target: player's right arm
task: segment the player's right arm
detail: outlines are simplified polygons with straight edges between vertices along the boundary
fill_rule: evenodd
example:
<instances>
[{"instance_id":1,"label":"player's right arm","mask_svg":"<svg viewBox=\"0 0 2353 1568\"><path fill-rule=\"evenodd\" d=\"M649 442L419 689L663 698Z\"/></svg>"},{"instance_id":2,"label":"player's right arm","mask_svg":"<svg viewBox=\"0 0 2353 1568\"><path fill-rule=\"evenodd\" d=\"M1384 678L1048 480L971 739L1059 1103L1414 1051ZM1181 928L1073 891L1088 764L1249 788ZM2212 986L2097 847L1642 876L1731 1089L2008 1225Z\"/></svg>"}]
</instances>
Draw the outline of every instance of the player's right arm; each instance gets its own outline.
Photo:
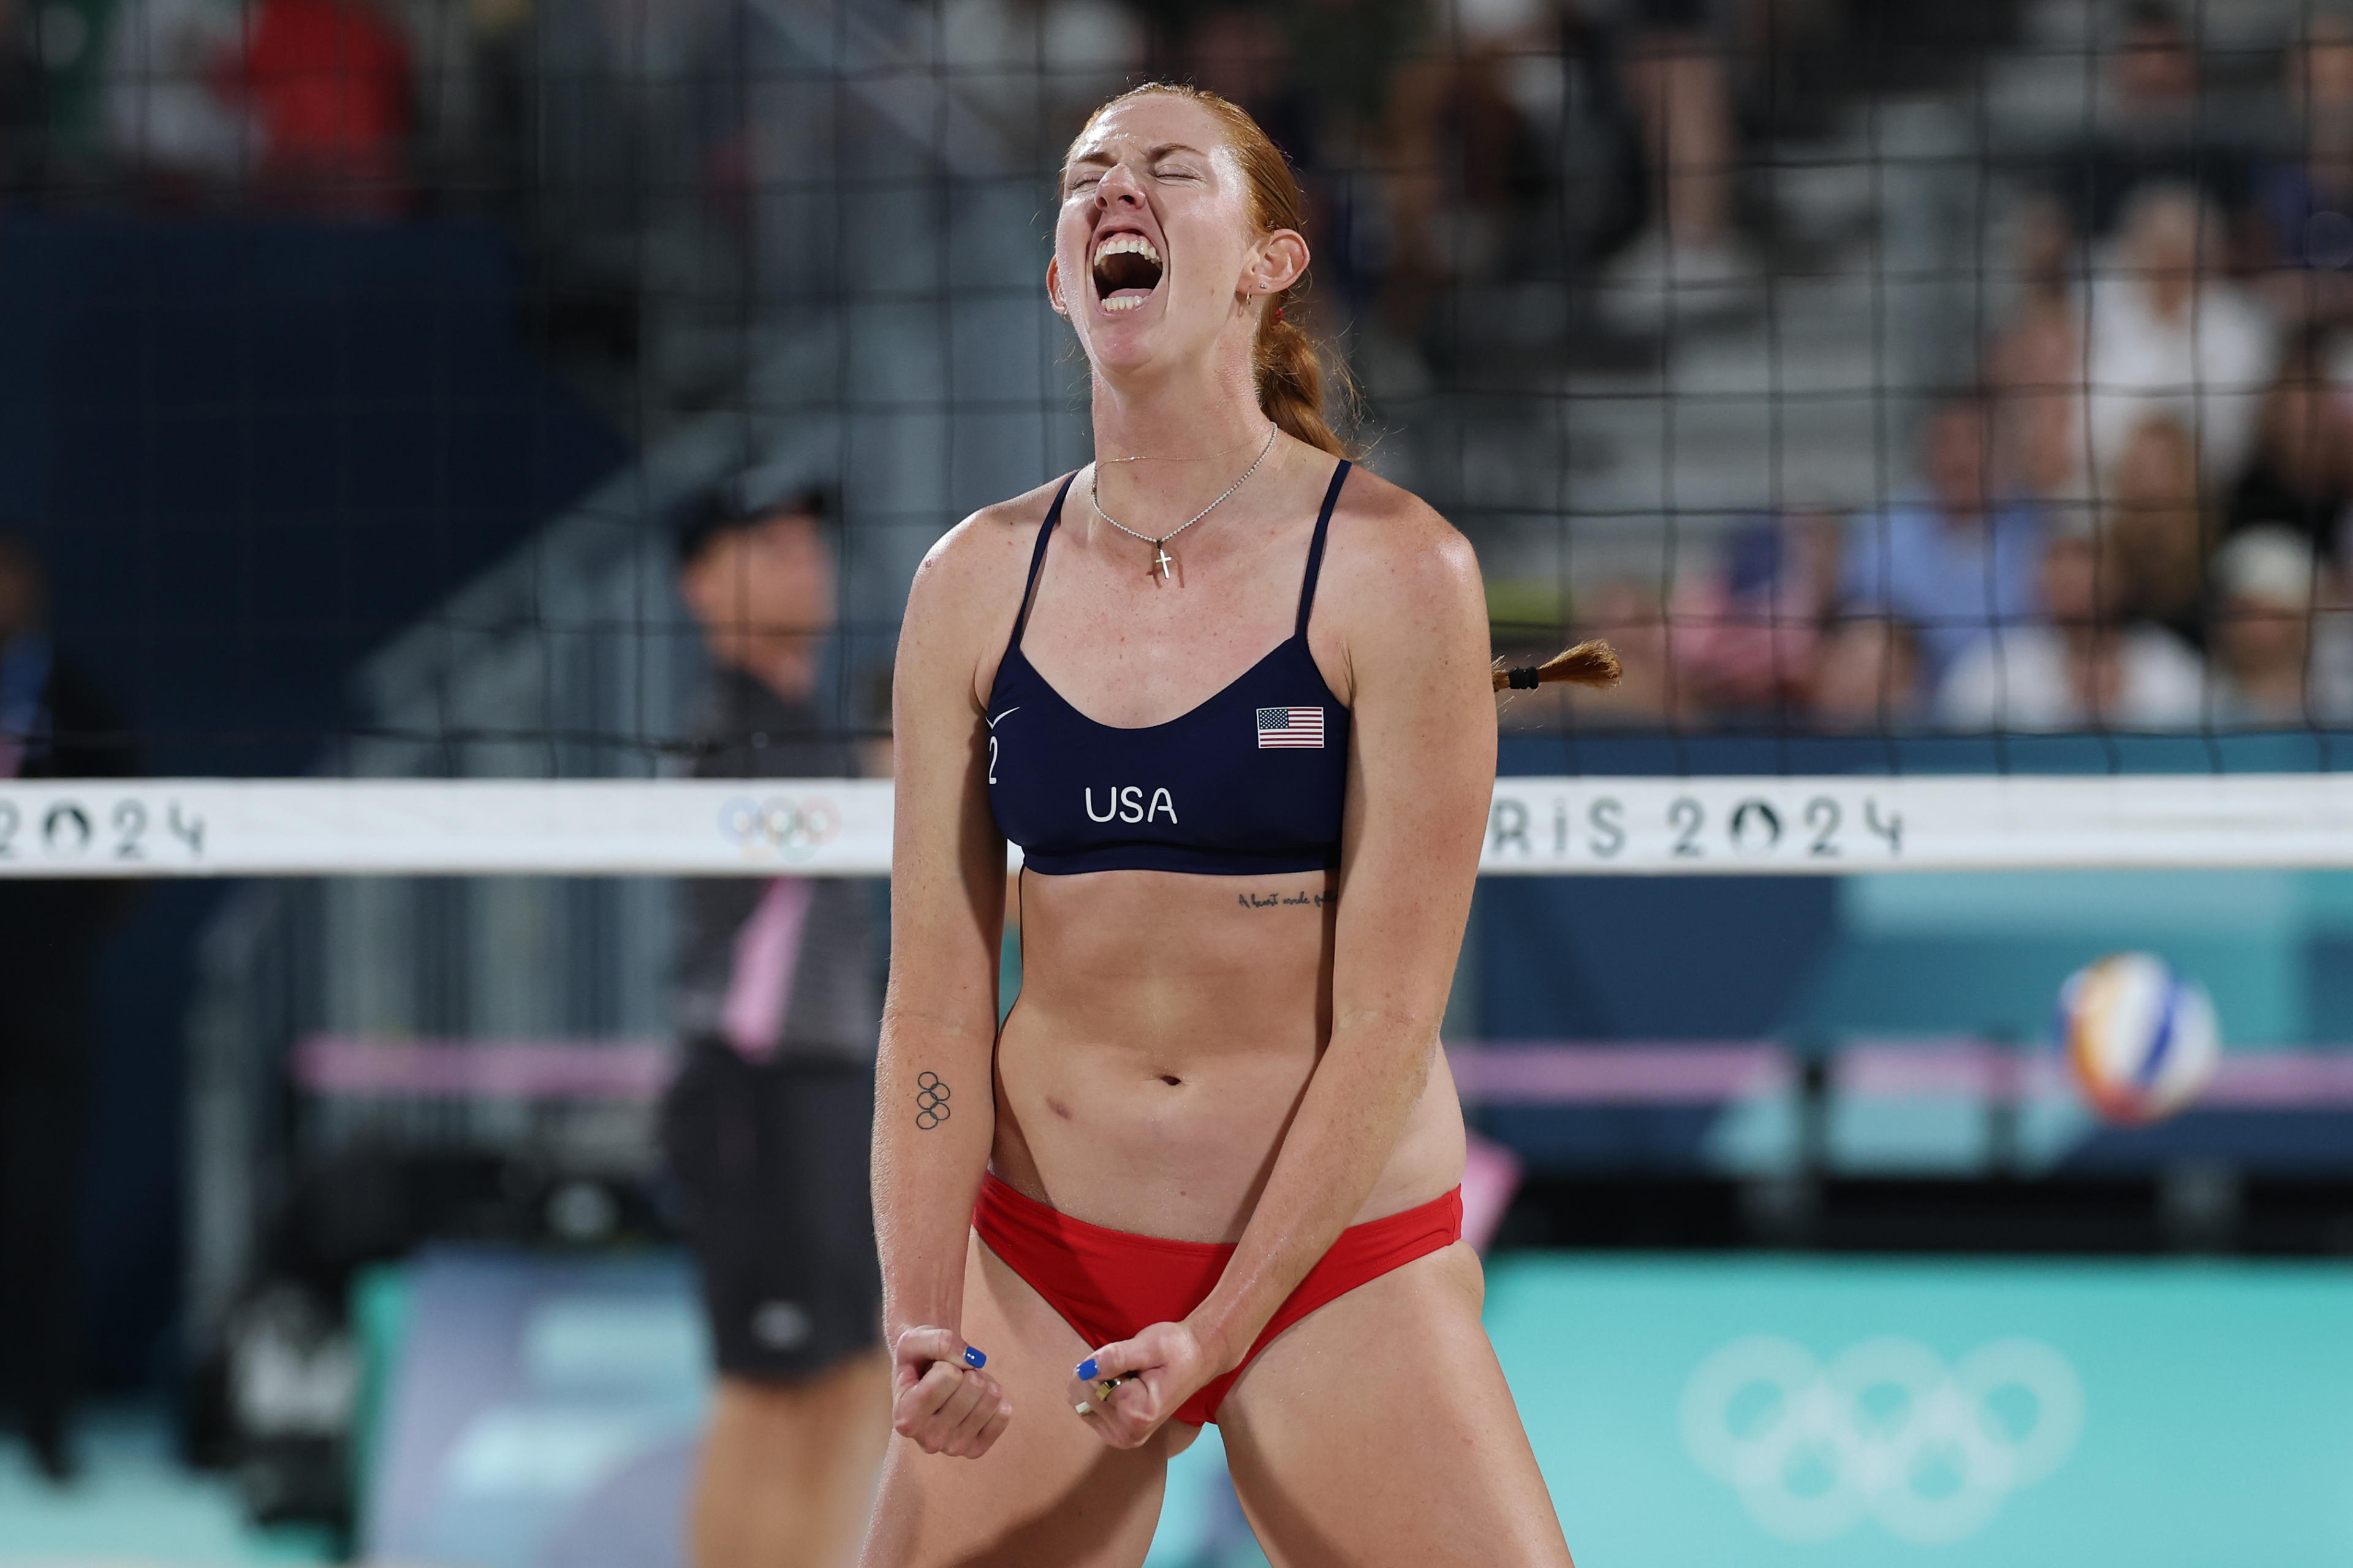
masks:
<instances>
[{"instance_id":1,"label":"player's right arm","mask_svg":"<svg viewBox=\"0 0 2353 1568\"><path fill-rule=\"evenodd\" d=\"M978 1458L1006 1427L1012 1412L996 1378L973 1365L961 1334L964 1270L971 1213L994 1139L993 1057L997 1021L997 973L1004 913L1006 851L987 801L984 663L991 675L1020 587L1019 562L1013 557L1010 595L1003 583L1017 531L991 510L954 529L926 557L913 584L899 647L892 700L896 763L891 970L881 1037L873 1140L873 1194L883 1282L884 1330L893 1363L894 1429L929 1452Z\"/></svg>"}]
</instances>

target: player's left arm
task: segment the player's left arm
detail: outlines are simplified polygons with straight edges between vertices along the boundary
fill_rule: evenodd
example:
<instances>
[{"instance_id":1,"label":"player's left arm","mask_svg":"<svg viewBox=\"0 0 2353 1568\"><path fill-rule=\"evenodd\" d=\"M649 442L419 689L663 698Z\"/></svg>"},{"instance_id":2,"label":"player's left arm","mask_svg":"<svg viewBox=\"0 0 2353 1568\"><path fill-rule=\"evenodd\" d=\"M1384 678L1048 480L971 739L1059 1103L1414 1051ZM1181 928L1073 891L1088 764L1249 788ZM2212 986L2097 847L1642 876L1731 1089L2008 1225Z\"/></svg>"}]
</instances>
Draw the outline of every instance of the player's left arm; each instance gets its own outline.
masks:
<instances>
[{"instance_id":1,"label":"player's left arm","mask_svg":"<svg viewBox=\"0 0 2353 1568\"><path fill-rule=\"evenodd\" d=\"M1494 778L1496 731L1483 589L1470 543L1415 498L1388 489L1389 515L1364 519L1365 533L1380 537L1348 566L1344 592L1319 598L1318 616L1336 611L1347 665L1352 740L1332 986L1332 1031L1234 1256L1210 1295L1181 1324L1157 1325L1112 1351L1094 1370L1101 1378L1136 1369L1146 1388L1119 1394L1101 1428L1107 1442L1142 1441L1184 1396L1241 1362L1267 1321L1366 1202L1427 1083L1469 909Z\"/></svg>"}]
</instances>

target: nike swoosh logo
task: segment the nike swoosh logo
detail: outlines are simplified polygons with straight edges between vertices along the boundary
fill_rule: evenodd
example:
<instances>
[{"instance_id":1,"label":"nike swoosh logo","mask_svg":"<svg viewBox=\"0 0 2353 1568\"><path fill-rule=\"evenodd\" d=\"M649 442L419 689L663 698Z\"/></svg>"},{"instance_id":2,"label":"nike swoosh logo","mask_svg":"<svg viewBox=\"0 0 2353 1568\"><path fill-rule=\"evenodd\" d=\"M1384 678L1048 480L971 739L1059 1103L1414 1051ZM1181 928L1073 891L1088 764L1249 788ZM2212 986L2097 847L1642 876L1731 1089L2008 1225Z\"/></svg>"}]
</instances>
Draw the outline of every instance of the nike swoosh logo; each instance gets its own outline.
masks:
<instances>
[{"instance_id":1,"label":"nike swoosh logo","mask_svg":"<svg viewBox=\"0 0 2353 1568\"><path fill-rule=\"evenodd\" d=\"M1009 709L993 718L987 719L986 723L993 730L1001 720L1018 710L1018 705L1014 709Z\"/></svg>"}]
</instances>

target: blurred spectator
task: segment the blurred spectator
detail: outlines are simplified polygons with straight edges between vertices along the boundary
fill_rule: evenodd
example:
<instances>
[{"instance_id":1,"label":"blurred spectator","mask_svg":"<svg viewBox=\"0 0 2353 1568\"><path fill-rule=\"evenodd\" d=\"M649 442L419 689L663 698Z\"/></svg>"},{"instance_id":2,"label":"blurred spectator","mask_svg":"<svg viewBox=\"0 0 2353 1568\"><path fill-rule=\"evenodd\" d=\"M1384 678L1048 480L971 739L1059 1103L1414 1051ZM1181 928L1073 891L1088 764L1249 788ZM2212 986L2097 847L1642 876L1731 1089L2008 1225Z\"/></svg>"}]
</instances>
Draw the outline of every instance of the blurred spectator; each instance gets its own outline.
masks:
<instances>
[{"instance_id":1,"label":"blurred spectator","mask_svg":"<svg viewBox=\"0 0 2353 1568\"><path fill-rule=\"evenodd\" d=\"M123 0L108 26L104 98L110 144L118 161L149 187L170 198L195 198L219 191L235 182L248 166L253 132L243 112L222 89L236 73L245 27L242 7L232 0Z\"/></svg>"},{"instance_id":2,"label":"blurred spectator","mask_svg":"<svg viewBox=\"0 0 2353 1568\"><path fill-rule=\"evenodd\" d=\"M2072 307L2077 246L2063 206L2046 193L2027 193L2008 214L2011 249L2021 305Z\"/></svg>"},{"instance_id":3,"label":"blurred spectator","mask_svg":"<svg viewBox=\"0 0 2353 1568\"><path fill-rule=\"evenodd\" d=\"M873 959L878 937L870 888L848 879L782 877L703 880L689 884L678 1000L684 1056L662 1110L664 1153L685 1199L686 1227L699 1267L720 1381L691 1508L691 1559L702 1568L782 1564L824 1568L853 1551L887 1435L889 1395L867 1164L881 1002ZM842 777L859 773L856 742L825 721L816 701L819 653L836 622L836 573L816 497L765 498L731 486L681 532L680 592L702 629L714 670L694 731L707 748L694 770L702 777ZM806 802L758 807L764 813L821 807Z\"/></svg>"},{"instance_id":4,"label":"blurred spectator","mask_svg":"<svg viewBox=\"0 0 2353 1568\"><path fill-rule=\"evenodd\" d=\"M407 146L413 118L410 54L399 27L366 0L127 0L111 26L107 98L111 138L119 160L165 196L209 200L248 182L265 200L310 212L390 216L408 201Z\"/></svg>"},{"instance_id":5,"label":"blurred spectator","mask_svg":"<svg viewBox=\"0 0 2353 1568\"><path fill-rule=\"evenodd\" d=\"M2042 615L2033 621L2005 626L1962 655L1938 687L1935 710L1939 722L1955 729L2047 731L2094 727L2159 731L2195 725L2202 711L2204 674L2196 652L2168 630L2125 615L2128 576L2112 536L2075 528L2054 536L2044 550L2042 575Z\"/></svg>"},{"instance_id":6,"label":"blurred spectator","mask_svg":"<svg viewBox=\"0 0 2353 1568\"><path fill-rule=\"evenodd\" d=\"M1868 616L1836 625L1824 638L1819 678L1813 694L1813 721L1819 728L1837 731L1902 730L1918 724L1926 710L1919 639L1905 623L1882 616Z\"/></svg>"},{"instance_id":7,"label":"blurred spectator","mask_svg":"<svg viewBox=\"0 0 2353 1568\"><path fill-rule=\"evenodd\" d=\"M2271 317L2253 298L2221 276L2219 218L2189 186L2161 183L2140 187L2126 205L2116 240L2089 289L2086 334L2087 413L2094 472L2111 472L2134 426L2150 412L2170 414L2196 435L2205 486L2225 488L2241 470L2253 448L2256 415L2278 359Z\"/></svg>"},{"instance_id":8,"label":"blurred spectator","mask_svg":"<svg viewBox=\"0 0 2353 1568\"><path fill-rule=\"evenodd\" d=\"M2341 687L2342 661L2314 658L2323 574L2308 542L2294 531L2274 525L2256 525L2235 534L2217 554L2213 565L2216 602L2212 637L2217 676L2215 718L2225 724L2278 726L2341 721L2353 716L2353 695ZM2335 632L2338 617L2329 617L2327 624Z\"/></svg>"},{"instance_id":9,"label":"blurred spectator","mask_svg":"<svg viewBox=\"0 0 2353 1568\"><path fill-rule=\"evenodd\" d=\"M2256 204L2264 261L2276 269L2265 280L2267 296L2277 311L2287 320L2338 321L2353 311L2353 20L2332 9L2309 16L2295 47L2286 53L2284 86L2303 141L2296 156L2266 171L2259 184Z\"/></svg>"},{"instance_id":10,"label":"blurred spectator","mask_svg":"<svg viewBox=\"0 0 2353 1568\"><path fill-rule=\"evenodd\" d=\"M2178 9L2157 0L2136 0L2125 7L2118 37L2110 50L2093 135L2062 158L2052 185L2081 240L2099 240L2119 226L2127 205L2151 183L2187 185L2228 216L2240 214L2247 201L2247 161L2201 100L2205 72L2197 42Z\"/></svg>"},{"instance_id":11,"label":"blurred spectator","mask_svg":"<svg viewBox=\"0 0 2353 1568\"><path fill-rule=\"evenodd\" d=\"M106 881L0 879L0 1359L37 1465L51 1480L65 1480L75 1469L69 1428L78 1384L78 1262L75 1237L85 1139L89 1018L95 949L121 905L124 884ZM137 771L118 715L53 644L47 623L46 577L38 560L21 541L0 536L0 776L22 779L122 777Z\"/></svg>"},{"instance_id":12,"label":"blurred spectator","mask_svg":"<svg viewBox=\"0 0 2353 1568\"><path fill-rule=\"evenodd\" d=\"M1389 174L1384 184L1388 236L1380 310L1381 324L1403 342L1419 339L1430 305L1447 287L1493 280L1504 271L1517 213L1543 198L1552 178L1519 100L1531 90L1530 72L1556 84L1561 80L1559 17L1534 0L1441 0L1430 8L1441 31L1424 47L1402 56L1393 70L1383 132Z\"/></svg>"},{"instance_id":13,"label":"blurred spectator","mask_svg":"<svg viewBox=\"0 0 2353 1568\"><path fill-rule=\"evenodd\" d=\"M1759 282L1758 268L1739 241L1731 223L1738 149L1726 43L1707 0L1634 0L1624 51L1624 89L1639 123L1646 161L1651 210L1647 226L1605 270L1598 302L1605 320L1624 331L1655 331L1673 320L1692 320L1745 309L1753 302Z\"/></svg>"},{"instance_id":14,"label":"blurred spectator","mask_svg":"<svg viewBox=\"0 0 2353 1568\"><path fill-rule=\"evenodd\" d=\"M1858 516L1851 525L1842 574L1841 606L1849 614L1894 616L1912 626L1926 679L1932 686L1995 625L2023 618L2036 603L2035 582L2043 533L2042 519L2031 504L1994 494L1989 410L1982 400L1973 398L1949 404L1931 416L1924 430L1922 467L1926 493L1899 502L1882 514Z\"/></svg>"},{"instance_id":15,"label":"blurred spectator","mask_svg":"<svg viewBox=\"0 0 2353 1568\"><path fill-rule=\"evenodd\" d=\"M406 155L413 114L410 57L404 36L367 0L253 0L247 17L245 48L227 89L250 117L257 135L255 179L263 194L276 203L309 211L359 216L390 216L404 208L409 197Z\"/></svg>"},{"instance_id":16,"label":"blurred spectator","mask_svg":"<svg viewBox=\"0 0 2353 1568\"><path fill-rule=\"evenodd\" d=\"M1695 700L1716 712L1747 712L1769 719L1810 705L1824 651L1820 627L1835 601L1841 568L1841 521L1824 511L1800 511L1783 518L1768 518L1734 531L1713 569L1691 574L1678 585L1672 610L1679 675Z\"/></svg>"},{"instance_id":17,"label":"blurred spectator","mask_svg":"<svg viewBox=\"0 0 2353 1568\"><path fill-rule=\"evenodd\" d=\"M1557 130L1565 113L1568 78L1566 57L1571 16L1551 0L1439 0L1439 9L1454 46L1474 69L1493 74L1488 90L1510 106L1529 127L1549 133Z\"/></svg>"},{"instance_id":18,"label":"blurred spectator","mask_svg":"<svg viewBox=\"0 0 2353 1568\"><path fill-rule=\"evenodd\" d=\"M1994 398L1996 474L1999 487L2055 503L2077 504L2089 497L2084 433L2083 329L2077 300L2061 259L2052 254L2063 220L2046 204L2033 204L2023 216L2028 283L2007 322L1988 346L1985 367L1988 389Z\"/></svg>"},{"instance_id":19,"label":"blurred spectator","mask_svg":"<svg viewBox=\"0 0 2353 1568\"><path fill-rule=\"evenodd\" d=\"M2295 531L2326 557L2337 552L2339 523L2353 500L2353 396L2331 376L2330 353L2322 336L2308 332L2290 353L2263 399L2259 415L2255 456L2228 497L2227 521L2234 529L2263 522L2284 523Z\"/></svg>"},{"instance_id":20,"label":"blurred spectator","mask_svg":"<svg viewBox=\"0 0 2353 1568\"><path fill-rule=\"evenodd\" d=\"M421 187L439 189L472 205L514 194L530 153L525 137L548 133L545 122L535 122L524 78L528 70L547 68L547 62L534 58L530 31L535 7L543 10L549 0L380 0L386 16L399 23L409 51L415 126L410 141L411 178Z\"/></svg>"},{"instance_id":21,"label":"blurred spectator","mask_svg":"<svg viewBox=\"0 0 2353 1568\"><path fill-rule=\"evenodd\" d=\"M2127 576L2123 602L2132 613L2154 620L2194 646L2204 642L2205 563L2216 533L2200 485L2194 441L2178 420L2159 414L2134 426L2100 499L2102 515Z\"/></svg>"}]
</instances>

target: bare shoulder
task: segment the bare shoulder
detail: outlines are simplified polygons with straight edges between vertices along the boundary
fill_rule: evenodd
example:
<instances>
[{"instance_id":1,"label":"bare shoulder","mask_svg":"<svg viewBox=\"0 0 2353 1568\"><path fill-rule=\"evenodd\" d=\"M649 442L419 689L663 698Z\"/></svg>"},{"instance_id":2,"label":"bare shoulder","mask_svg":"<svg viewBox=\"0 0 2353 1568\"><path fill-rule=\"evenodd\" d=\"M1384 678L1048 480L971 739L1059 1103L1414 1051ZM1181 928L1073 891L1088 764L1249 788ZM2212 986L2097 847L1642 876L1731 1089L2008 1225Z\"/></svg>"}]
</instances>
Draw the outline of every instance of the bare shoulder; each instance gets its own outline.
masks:
<instances>
[{"instance_id":1,"label":"bare shoulder","mask_svg":"<svg viewBox=\"0 0 2353 1568\"><path fill-rule=\"evenodd\" d=\"M983 703L1019 605L1031 552L1060 479L976 511L948 531L927 551L911 584L901 642L902 668L930 668L944 679L950 669L969 677L972 704Z\"/></svg>"},{"instance_id":2,"label":"bare shoulder","mask_svg":"<svg viewBox=\"0 0 2353 1568\"><path fill-rule=\"evenodd\" d=\"M1021 495L980 509L954 526L931 547L917 568L911 593L917 599L963 605L999 584L1009 571L1017 581L1024 577L1039 527L1062 480L1059 478Z\"/></svg>"},{"instance_id":3,"label":"bare shoulder","mask_svg":"<svg viewBox=\"0 0 2353 1568\"><path fill-rule=\"evenodd\" d=\"M1475 553L1468 539L1420 497L1359 467L1352 471L1335 510L1323 576L1345 613L1373 616L1392 625L1401 614L1412 624L1450 624L1468 611L1484 619L1484 594Z\"/></svg>"}]
</instances>

